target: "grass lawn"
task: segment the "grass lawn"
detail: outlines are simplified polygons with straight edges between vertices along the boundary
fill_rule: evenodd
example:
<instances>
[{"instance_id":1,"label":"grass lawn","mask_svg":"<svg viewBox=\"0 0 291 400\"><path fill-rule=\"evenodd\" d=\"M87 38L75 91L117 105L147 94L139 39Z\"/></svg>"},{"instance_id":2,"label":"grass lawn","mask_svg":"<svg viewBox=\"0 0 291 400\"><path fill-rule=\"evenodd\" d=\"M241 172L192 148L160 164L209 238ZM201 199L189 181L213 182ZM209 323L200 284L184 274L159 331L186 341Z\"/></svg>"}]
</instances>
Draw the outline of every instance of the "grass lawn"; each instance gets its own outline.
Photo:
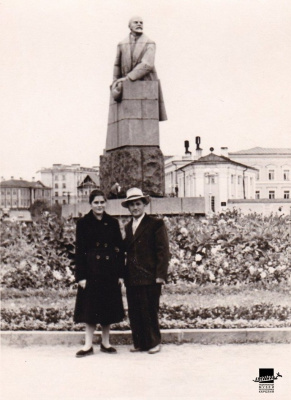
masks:
<instances>
[{"instance_id":1,"label":"grass lawn","mask_svg":"<svg viewBox=\"0 0 291 400\"><path fill-rule=\"evenodd\" d=\"M177 304L183 304L191 306L195 308L203 307L230 306L243 306L250 307L256 304L266 303L270 303L274 305L289 306L291 303L291 291L289 286L285 284L275 285L267 289L249 286L222 286L210 285L200 286L185 284L174 285L170 284L164 287L162 292L161 303L170 305ZM30 289L23 291L16 289L9 289L3 288L1 293L2 301L2 308L11 309L22 307L32 307L37 306L45 308L55 307L53 308L66 307L73 310L75 302L76 289L62 289L58 290L42 289ZM126 300L125 289L123 288L124 305L126 306Z\"/></svg>"}]
</instances>

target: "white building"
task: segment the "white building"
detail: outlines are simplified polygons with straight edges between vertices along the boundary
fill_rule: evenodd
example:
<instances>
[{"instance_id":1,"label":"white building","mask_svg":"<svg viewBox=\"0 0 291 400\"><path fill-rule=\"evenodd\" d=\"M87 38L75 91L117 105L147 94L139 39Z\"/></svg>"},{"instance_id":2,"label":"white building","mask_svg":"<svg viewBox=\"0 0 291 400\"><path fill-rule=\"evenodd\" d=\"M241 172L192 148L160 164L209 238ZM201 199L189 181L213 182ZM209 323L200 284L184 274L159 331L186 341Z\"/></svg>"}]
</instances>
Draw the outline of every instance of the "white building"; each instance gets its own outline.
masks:
<instances>
[{"instance_id":1,"label":"white building","mask_svg":"<svg viewBox=\"0 0 291 400\"><path fill-rule=\"evenodd\" d=\"M189 145L190 145L188 140L184 142L185 148L185 154L181 156L182 155L170 156L164 156L165 174L165 192L166 196L175 197L181 197L179 194L179 188L178 184L177 173L178 169L188 164L192 161L198 160L202 155L202 150L200 147L200 137L195 137L196 146L196 150L193 154L189 150Z\"/></svg>"},{"instance_id":2,"label":"white building","mask_svg":"<svg viewBox=\"0 0 291 400\"><path fill-rule=\"evenodd\" d=\"M246 150L243 150L229 153L229 157L234 161L245 164L257 169L256 184L255 195L256 199L290 199L291 193L291 148L268 148L257 147Z\"/></svg>"},{"instance_id":3,"label":"white building","mask_svg":"<svg viewBox=\"0 0 291 400\"><path fill-rule=\"evenodd\" d=\"M82 183L88 174L94 174L99 180L99 167L95 167L89 168L81 167L80 164L65 165L61 164L53 164L52 168L43 168L38 172L41 177L41 181L47 186L52 187L52 203L63 204L74 204L78 203L82 201L82 197L80 191L78 197L78 188Z\"/></svg>"},{"instance_id":4,"label":"white building","mask_svg":"<svg viewBox=\"0 0 291 400\"><path fill-rule=\"evenodd\" d=\"M177 170L177 177L179 192L179 197L205 197L205 209L206 213L211 212L220 212L226 208L228 200L235 199L255 199L255 182L257 170L244 164L234 161L223 155L219 156L213 153L212 153L191 162ZM222 152L226 149L222 147Z\"/></svg>"}]
</instances>

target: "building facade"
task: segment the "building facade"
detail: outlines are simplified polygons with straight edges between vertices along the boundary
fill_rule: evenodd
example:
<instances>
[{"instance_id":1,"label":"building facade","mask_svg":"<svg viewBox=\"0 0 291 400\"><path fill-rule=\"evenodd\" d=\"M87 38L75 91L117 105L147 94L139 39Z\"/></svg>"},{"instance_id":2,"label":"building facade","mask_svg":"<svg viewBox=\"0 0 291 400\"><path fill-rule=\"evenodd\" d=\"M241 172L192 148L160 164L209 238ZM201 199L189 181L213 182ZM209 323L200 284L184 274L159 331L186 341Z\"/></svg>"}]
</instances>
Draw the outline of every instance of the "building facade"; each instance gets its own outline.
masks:
<instances>
[{"instance_id":1,"label":"building facade","mask_svg":"<svg viewBox=\"0 0 291 400\"><path fill-rule=\"evenodd\" d=\"M291 148L268 148L256 147L247 150L243 150L229 153L229 158L237 162L245 164L257 169L256 181L255 198L258 199L267 199L271 200L284 199L291 199Z\"/></svg>"},{"instance_id":2,"label":"building facade","mask_svg":"<svg viewBox=\"0 0 291 400\"><path fill-rule=\"evenodd\" d=\"M50 206L51 202L51 188L45 185L40 181L28 181L21 179L15 179L13 178L9 180L4 180L0 182L0 203L1 209L27 209L37 200L42 200L46 201Z\"/></svg>"},{"instance_id":3,"label":"building facade","mask_svg":"<svg viewBox=\"0 0 291 400\"><path fill-rule=\"evenodd\" d=\"M255 199L255 182L257 171L254 167L250 167L241 163L236 162L227 157L212 153L191 162L177 170L177 177L179 192L179 197L205 197L205 209L206 213L215 212L219 212L226 209L228 200L233 199Z\"/></svg>"},{"instance_id":4,"label":"building facade","mask_svg":"<svg viewBox=\"0 0 291 400\"><path fill-rule=\"evenodd\" d=\"M100 176L95 173L91 173L87 175L86 176L81 183L77 188L78 198L78 202L88 202L89 196L92 191L100 188L100 182L99 177Z\"/></svg>"},{"instance_id":5,"label":"building facade","mask_svg":"<svg viewBox=\"0 0 291 400\"><path fill-rule=\"evenodd\" d=\"M66 165L60 164L53 164L52 168L44 168L37 172L41 175L40 176L43 183L51 187L52 187L51 199L53 204L76 204L83 201L83 193L78 189L88 174L93 174L96 176L96 180L99 180L99 167L95 167L89 168L83 167L79 164Z\"/></svg>"}]
</instances>

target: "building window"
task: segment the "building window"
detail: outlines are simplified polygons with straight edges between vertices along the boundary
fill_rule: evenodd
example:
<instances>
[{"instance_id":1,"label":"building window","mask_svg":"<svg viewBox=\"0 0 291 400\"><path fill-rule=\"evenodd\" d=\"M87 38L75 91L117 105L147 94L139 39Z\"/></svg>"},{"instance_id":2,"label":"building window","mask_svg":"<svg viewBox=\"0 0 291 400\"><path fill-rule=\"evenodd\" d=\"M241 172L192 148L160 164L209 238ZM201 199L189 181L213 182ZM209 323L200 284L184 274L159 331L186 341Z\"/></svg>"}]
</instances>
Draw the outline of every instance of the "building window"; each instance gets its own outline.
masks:
<instances>
[{"instance_id":1,"label":"building window","mask_svg":"<svg viewBox=\"0 0 291 400\"><path fill-rule=\"evenodd\" d=\"M290 197L290 192L288 191L284 191L284 199L289 199Z\"/></svg>"},{"instance_id":2,"label":"building window","mask_svg":"<svg viewBox=\"0 0 291 400\"><path fill-rule=\"evenodd\" d=\"M1 195L5 196L3 195L5 195L5 191L3 190L1 190Z\"/></svg>"},{"instance_id":3,"label":"building window","mask_svg":"<svg viewBox=\"0 0 291 400\"><path fill-rule=\"evenodd\" d=\"M3 207L5 203L3 199L1 200L1 204Z\"/></svg>"},{"instance_id":4,"label":"building window","mask_svg":"<svg viewBox=\"0 0 291 400\"><path fill-rule=\"evenodd\" d=\"M55 188L58 188L58 183L55 183Z\"/></svg>"},{"instance_id":5,"label":"building window","mask_svg":"<svg viewBox=\"0 0 291 400\"><path fill-rule=\"evenodd\" d=\"M275 191L271 190L273 191L269 191L269 199L275 199Z\"/></svg>"},{"instance_id":6,"label":"building window","mask_svg":"<svg viewBox=\"0 0 291 400\"><path fill-rule=\"evenodd\" d=\"M58 175L55 175L55 179L57 182L58 178Z\"/></svg>"},{"instance_id":7,"label":"building window","mask_svg":"<svg viewBox=\"0 0 291 400\"><path fill-rule=\"evenodd\" d=\"M256 199L260 199L260 191L256 191L255 193L255 197Z\"/></svg>"},{"instance_id":8,"label":"building window","mask_svg":"<svg viewBox=\"0 0 291 400\"><path fill-rule=\"evenodd\" d=\"M215 177L213 176L208 176L207 183L210 184L215 184ZM189 184L190 178L191 177L187 176L187 184Z\"/></svg>"},{"instance_id":9,"label":"building window","mask_svg":"<svg viewBox=\"0 0 291 400\"><path fill-rule=\"evenodd\" d=\"M58 197L58 192L55 192L55 197Z\"/></svg>"},{"instance_id":10,"label":"building window","mask_svg":"<svg viewBox=\"0 0 291 400\"><path fill-rule=\"evenodd\" d=\"M63 183L62 186L62 188L66 188L66 183Z\"/></svg>"},{"instance_id":11,"label":"building window","mask_svg":"<svg viewBox=\"0 0 291 400\"><path fill-rule=\"evenodd\" d=\"M268 175L269 180L274 180L275 178L275 171L273 170L269 170Z\"/></svg>"},{"instance_id":12,"label":"building window","mask_svg":"<svg viewBox=\"0 0 291 400\"><path fill-rule=\"evenodd\" d=\"M13 189L12 193L15 197L17 193L16 190L16 189Z\"/></svg>"},{"instance_id":13,"label":"building window","mask_svg":"<svg viewBox=\"0 0 291 400\"><path fill-rule=\"evenodd\" d=\"M238 184L240 185L242 182L242 177L240 176L238 176Z\"/></svg>"},{"instance_id":14,"label":"building window","mask_svg":"<svg viewBox=\"0 0 291 400\"><path fill-rule=\"evenodd\" d=\"M62 193L63 196L66 196L66 192L64 190Z\"/></svg>"},{"instance_id":15,"label":"building window","mask_svg":"<svg viewBox=\"0 0 291 400\"><path fill-rule=\"evenodd\" d=\"M259 180L260 178L260 172L258 169L256 172L256 180Z\"/></svg>"},{"instance_id":16,"label":"building window","mask_svg":"<svg viewBox=\"0 0 291 400\"><path fill-rule=\"evenodd\" d=\"M289 181L290 179L290 171L288 170L284 170L283 173L283 177L284 181Z\"/></svg>"},{"instance_id":17,"label":"building window","mask_svg":"<svg viewBox=\"0 0 291 400\"><path fill-rule=\"evenodd\" d=\"M235 183L234 182L234 175L231 175L231 184Z\"/></svg>"},{"instance_id":18,"label":"building window","mask_svg":"<svg viewBox=\"0 0 291 400\"><path fill-rule=\"evenodd\" d=\"M64 204L66 204L66 200L64 198L63 203Z\"/></svg>"},{"instance_id":19,"label":"building window","mask_svg":"<svg viewBox=\"0 0 291 400\"><path fill-rule=\"evenodd\" d=\"M58 200L55 200L55 204L59 204Z\"/></svg>"},{"instance_id":20,"label":"building window","mask_svg":"<svg viewBox=\"0 0 291 400\"><path fill-rule=\"evenodd\" d=\"M65 180L65 175L62 175L62 180Z\"/></svg>"},{"instance_id":21,"label":"building window","mask_svg":"<svg viewBox=\"0 0 291 400\"><path fill-rule=\"evenodd\" d=\"M7 190L7 195L10 195L10 190Z\"/></svg>"},{"instance_id":22,"label":"building window","mask_svg":"<svg viewBox=\"0 0 291 400\"><path fill-rule=\"evenodd\" d=\"M214 212L215 212L215 196L211 196L211 211Z\"/></svg>"}]
</instances>

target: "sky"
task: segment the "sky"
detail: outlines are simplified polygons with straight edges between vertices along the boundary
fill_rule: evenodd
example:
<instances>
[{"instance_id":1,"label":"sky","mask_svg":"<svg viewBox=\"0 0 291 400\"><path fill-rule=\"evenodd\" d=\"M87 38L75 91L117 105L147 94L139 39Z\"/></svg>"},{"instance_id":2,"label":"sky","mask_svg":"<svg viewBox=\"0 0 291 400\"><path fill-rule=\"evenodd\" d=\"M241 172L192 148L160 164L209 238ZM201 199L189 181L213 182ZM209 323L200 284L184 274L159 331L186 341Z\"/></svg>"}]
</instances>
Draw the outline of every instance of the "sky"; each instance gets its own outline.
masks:
<instances>
[{"instance_id":1,"label":"sky","mask_svg":"<svg viewBox=\"0 0 291 400\"><path fill-rule=\"evenodd\" d=\"M183 155L185 139L190 141L190 151L195 151L195 136L200 136L204 155L209 154L209 147L214 147L214 153L220 154L220 147L227 147L231 152L258 146L284 148L291 146L291 0L59 0L0 0L0 131L1 135L0 176L30 179L43 167L51 167L53 163L71 164L78 163L86 167L99 166L99 158L105 148L110 88L117 43L128 35L128 20L135 15L143 16L144 33L157 43L156 67L162 86L169 121L160 123L160 146L164 155Z\"/></svg>"}]
</instances>

